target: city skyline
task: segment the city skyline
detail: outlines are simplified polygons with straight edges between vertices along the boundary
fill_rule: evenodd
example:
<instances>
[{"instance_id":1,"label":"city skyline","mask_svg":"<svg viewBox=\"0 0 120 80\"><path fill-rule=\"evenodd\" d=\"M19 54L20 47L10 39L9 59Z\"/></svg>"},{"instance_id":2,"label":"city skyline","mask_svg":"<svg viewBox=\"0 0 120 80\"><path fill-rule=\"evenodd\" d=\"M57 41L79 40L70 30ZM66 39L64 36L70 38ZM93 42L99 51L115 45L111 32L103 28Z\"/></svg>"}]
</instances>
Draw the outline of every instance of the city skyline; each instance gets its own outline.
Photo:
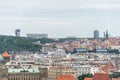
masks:
<instances>
[{"instance_id":1,"label":"city skyline","mask_svg":"<svg viewBox=\"0 0 120 80\"><path fill-rule=\"evenodd\" d=\"M15 35L14 30L17 29L21 29L21 36L26 36L27 33L38 33L40 34L45 33L49 35L49 37L65 37L69 36L84 37L93 37L93 31L97 29L98 30L100 31L100 37L103 37L105 31L108 30L109 33L113 36L120 36L119 26L120 26L119 22L120 18L120 14L119 16L120 10L120 1L118 0L83 0L85 1L79 0L22 0L18 1L14 0L11 1L5 0L4 1L0 0L0 34L7 35Z\"/></svg>"}]
</instances>

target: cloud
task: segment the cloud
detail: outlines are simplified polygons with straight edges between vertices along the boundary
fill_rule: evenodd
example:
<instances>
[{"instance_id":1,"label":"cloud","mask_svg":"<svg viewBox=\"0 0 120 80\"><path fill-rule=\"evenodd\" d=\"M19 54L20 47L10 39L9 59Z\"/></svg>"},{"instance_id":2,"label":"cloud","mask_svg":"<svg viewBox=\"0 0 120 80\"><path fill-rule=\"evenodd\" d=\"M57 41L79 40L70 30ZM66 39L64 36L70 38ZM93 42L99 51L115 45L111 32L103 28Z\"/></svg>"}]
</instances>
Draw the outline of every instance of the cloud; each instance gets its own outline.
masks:
<instances>
[{"instance_id":1,"label":"cloud","mask_svg":"<svg viewBox=\"0 0 120 80\"><path fill-rule=\"evenodd\" d=\"M13 16L13 15L16 16L21 16L34 15L34 16L38 15L38 14L42 16L41 14L48 14L49 17L50 16L52 15L50 14L49 13L53 11L54 12L66 12L67 10L71 10L71 11L75 9L113 9L111 10L116 9L120 9L120 1L118 0L0 0L0 15L3 16L8 16L6 15L10 16L8 15Z\"/></svg>"},{"instance_id":2,"label":"cloud","mask_svg":"<svg viewBox=\"0 0 120 80\"><path fill-rule=\"evenodd\" d=\"M68 9L83 8L96 8L100 9L100 8L104 9L108 9L119 8L120 10L120 1L118 0L0 0L0 9L8 10L9 11L8 9L12 10L16 10L16 11L20 10L23 11L21 10L25 11L30 9L31 10L37 9L39 10L43 10L47 9L46 10L56 9L60 10L58 9Z\"/></svg>"},{"instance_id":3,"label":"cloud","mask_svg":"<svg viewBox=\"0 0 120 80\"><path fill-rule=\"evenodd\" d=\"M1 20L5 22L10 22L15 23L15 22L23 24L28 23L33 23L33 25L37 24L42 25L40 24L45 25L60 25L67 24L69 23L64 20L59 19L55 18L45 18L31 17L12 17L0 16L0 22Z\"/></svg>"},{"instance_id":4,"label":"cloud","mask_svg":"<svg viewBox=\"0 0 120 80\"><path fill-rule=\"evenodd\" d=\"M58 34L64 36L64 33L69 34L79 34L81 31L81 34L85 32L85 29L88 34L90 29L92 31L93 29L100 28L100 25L103 24L103 25L102 29L104 29L104 27L107 27L104 24L112 24L112 26L116 26L117 24L119 27L119 23L120 15L119 17L120 11L120 0L0 0L0 26L2 26L3 27L1 31L7 30L5 29L3 30L4 26L6 28L11 25L10 29L6 29L8 30L14 29L19 27L20 28L22 27L23 30L27 30L24 32L45 32L52 33L52 35L58 36ZM94 26L94 27L90 25L91 24L95 25ZM89 28L87 31L86 28ZM55 34L58 33L57 35ZM30 27L32 28L29 28Z\"/></svg>"}]
</instances>

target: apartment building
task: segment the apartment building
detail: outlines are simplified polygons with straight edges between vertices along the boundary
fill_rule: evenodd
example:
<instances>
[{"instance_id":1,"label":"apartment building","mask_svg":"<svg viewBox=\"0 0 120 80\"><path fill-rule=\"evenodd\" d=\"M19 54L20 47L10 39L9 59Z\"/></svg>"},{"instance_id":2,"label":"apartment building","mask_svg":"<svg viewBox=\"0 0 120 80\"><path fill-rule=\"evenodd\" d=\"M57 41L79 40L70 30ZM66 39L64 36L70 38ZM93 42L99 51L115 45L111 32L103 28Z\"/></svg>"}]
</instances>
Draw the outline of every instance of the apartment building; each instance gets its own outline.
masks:
<instances>
[{"instance_id":1,"label":"apartment building","mask_svg":"<svg viewBox=\"0 0 120 80\"><path fill-rule=\"evenodd\" d=\"M35 69L30 68L32 69L21 69L23 68L15 69L9 68L8 71L8 80L41 80L41 78L39 69L35 68Z\"/></svg>"},{"instance_id":2,"label":"apartment building","mask_svg":"<svg viewBox=\"0 0 120 80\"><path fill-rule=\"evenodd\" d=\"M65 74L74 75L72 76L76 77L76 70L71 68L63 67L62 68L58 67L50 67L48 70L48 80L56 80L59 75Z\"/></svg>"}]
</instances>

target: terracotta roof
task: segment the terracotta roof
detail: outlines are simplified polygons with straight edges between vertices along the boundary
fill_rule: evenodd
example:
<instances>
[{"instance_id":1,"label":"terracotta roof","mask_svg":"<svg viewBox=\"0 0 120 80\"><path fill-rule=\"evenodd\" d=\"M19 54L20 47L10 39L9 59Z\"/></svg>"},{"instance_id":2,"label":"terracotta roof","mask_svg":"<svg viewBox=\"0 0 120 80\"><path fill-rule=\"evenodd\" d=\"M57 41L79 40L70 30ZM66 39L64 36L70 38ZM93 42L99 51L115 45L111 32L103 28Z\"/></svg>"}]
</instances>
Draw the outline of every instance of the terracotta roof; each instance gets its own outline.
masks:
<instances>
[{"instance_id":1,"label":"terracotta roof","mask_svg":"<svg viewBox=\"0 0 120 80\"><path fill-rule=\"evenodd\" d=\"M104 66L100 68L102 69L102 70L107 73L111 73L110 72L115 70L115 68L112 63L109 63Z\"/></svg>"},{"instance_id":2,"label":"terracotta roof","mask_svg":"<svg viewBox=\"0 0 120 80\"><path fill-rule=\"evenodd\" d=\"M110 80L110 78L109 74L101 73L95 73L94 76L93 80Z\"/></svg>"},{"instance_id":3,"label":"terracotta roof","mask_svg":"<svg viewBox=\"0 0 120 80\"><path fill-rule=\"evenodd\" d=\"M76 78L72 75L66 74L61 74L63 75L59 75L57 78L57 80L76 80Z\"/></svg>"},{"instance_id":4,"label":"terracotta roof","mask_svg":"<svg viewBox=\"0 0 120 80\"><path fill-rule=\"evenodd\" d=\"M10 57L10 54L6 51L1 55L4 57Z\"/></svg>"},{"instance_id":5,"label":"terracotta roof","mask_svg":"<svg viewBox=\"0 0 120 80\"><path fill-rule=\"evenodd\" d=\"M93 80L93 78L86 77L84 80Z\"/></svg>"},{"instance_id":6,"label":"terracotta roof","mask_svg":"<svg viewBox=\"0 0 120 80\"><path fill-rule=\"evenodd\" d=\"M112 78L112 80L120 80L117 78Z\"/></svg>"}]
</instances>

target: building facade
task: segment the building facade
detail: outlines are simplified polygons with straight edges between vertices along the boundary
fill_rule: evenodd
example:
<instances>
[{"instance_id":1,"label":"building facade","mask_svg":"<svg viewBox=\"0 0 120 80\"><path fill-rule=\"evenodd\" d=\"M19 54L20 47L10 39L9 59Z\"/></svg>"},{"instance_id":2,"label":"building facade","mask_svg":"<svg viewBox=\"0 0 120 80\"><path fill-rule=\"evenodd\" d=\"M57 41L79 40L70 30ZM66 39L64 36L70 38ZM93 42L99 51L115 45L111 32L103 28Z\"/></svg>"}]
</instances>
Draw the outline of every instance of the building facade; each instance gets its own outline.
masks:
<instances>
[{"instance_id":1,"label":"building facade","mask_svg":"<svg viewBox=\"0 0 120 80\"><path fill-rule=\"evenodd\" d=\"M35 68L37 69L8 69L8 80L41 80L40 72L39 69Z\"/></svg>"},{"instance_id":2,"label":"building facade","mask_svg":"<svg viewBox=\"0 0 120 80\"><path fill-rule=\"evenodd\" d=\"M27 34L27 38L31 38L38 39L44 38L48 38L48 34Z\"/></svg>"},{"instance_id":3,"label":"building facade","mask_svg":"<svg viewBox=\"0 0 120 80\"><path fill-rule=\"evenodd\" d=\"M20 29L16 29L15 31L15 35L16 37L20 37Z\"/></svg>"},{"instance_id":4,"label":"building facade","mask_svg":"<svg viewBox=\"0 0 120 80\"><path fill-rule=\"evenodd\" d=\"M41 51L43 52L41 53L46 53L54 51L52 50L54 49L50 46L43 46Z\"/></svg>"},{"instance_id":5,"label":"building facade","mask_svg":"<svg viewBox=\"0 0 120 80\"><path fill-rule=\"evenodd\" d=\"M65 74L74 75L72 76L76 77L76 70L71 68L64 68L56 67L52 67L48 69L48 80L57 80L57 77L60 75Z\"/></svg>"}]
</instances>

